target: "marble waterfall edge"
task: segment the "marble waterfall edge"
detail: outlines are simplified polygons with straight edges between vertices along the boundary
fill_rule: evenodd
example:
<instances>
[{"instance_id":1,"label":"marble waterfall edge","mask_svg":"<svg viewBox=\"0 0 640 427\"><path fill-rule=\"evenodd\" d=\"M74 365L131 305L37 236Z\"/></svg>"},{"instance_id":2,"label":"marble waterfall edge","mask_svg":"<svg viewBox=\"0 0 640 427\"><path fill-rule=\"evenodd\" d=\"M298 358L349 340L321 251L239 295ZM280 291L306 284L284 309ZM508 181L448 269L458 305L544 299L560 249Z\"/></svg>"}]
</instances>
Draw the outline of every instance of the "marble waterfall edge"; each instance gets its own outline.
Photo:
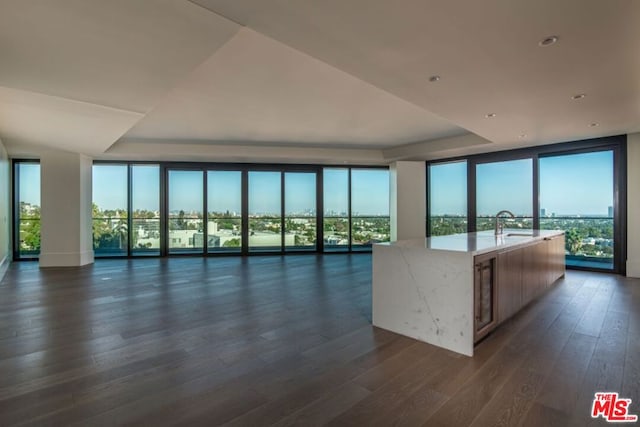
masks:
<instances>
[{"instance_id":1,"label":"marble waterfall edge","mask_svg":"<svg viewBox=\"0 0 640 427\"><path fill-rule=\"evenodd\" d=\"M372 299L373 325L385 329L469 356L473 356L474 341L473 326L473 256L468 252L445 251L436 251L425 249L423 240L414 242L408 241L404 244L396 244L391 246L373 245L373 276Z\"/></svg>"}]
</instances>

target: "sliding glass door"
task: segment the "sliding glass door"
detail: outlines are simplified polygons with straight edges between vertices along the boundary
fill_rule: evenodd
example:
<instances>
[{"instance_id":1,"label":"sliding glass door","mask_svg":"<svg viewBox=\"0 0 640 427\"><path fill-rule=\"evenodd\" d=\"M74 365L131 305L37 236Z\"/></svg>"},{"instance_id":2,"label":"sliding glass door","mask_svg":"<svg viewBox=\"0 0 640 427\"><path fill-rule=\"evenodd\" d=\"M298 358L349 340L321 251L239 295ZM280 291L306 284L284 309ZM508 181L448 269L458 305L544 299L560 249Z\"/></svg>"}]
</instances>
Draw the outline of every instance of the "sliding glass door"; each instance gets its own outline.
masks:
<instances>
[{"instance_id":1,"label":"sliding glass door","mask_svg":"<svg viewBox=\"0 0 640 427\"><path fill-rule=\"evenodd\" d=\"M94 253L96 257L107 256L127 256L128 250L128 164L100 164L93 166L92 176L93 190L92 196L93 200L93 209L92 213L93 225L93 239Z\"/></svg>"},{"instance_id":2,"label":"sliding glass door","mask_svg":"<svg viewBox=\"0 0 640 427\"><path fill-rule=\"evenodd\" d=\"M364 249L369 250L373 243L390 241L389 182L389 171L385 169L351 169L351 176L351 239L352 249L360 250Z\"/></svg>"},{"instance_id":3,"label":"sliding glass door","mask_svg":"<svg viewBox=\"0 0 640 427\"><path fill-rule=\"evenodd\" d=\"M285 201L284 241L286 250L316 250L317 244L316 187L316 172L284 172L284 181Z\"/></svg>"},{"instance_id":4,"label":"sliding glass door","mask_svg":"<svg viewBox=\"0 0 640 427\"><path fill-rule=\"evenodd\" d=\"M204 246L203 200L203 170L168 170L168 250L170 254L183 253L202 253Z\"/></svg>"},{"instance_id":5,"label":"sliding glass door","mask_svg":"<svg viewBox=\"0 0 640 427\"><path fill-rule=\"evenodd\" d=\"M349 174L350 172L348 168L324 168L323 173L323 193L324 215L323 219L324 251L347 251L349 248L350 236L350 203Z\"/></svg>"},{"instance_id":6,"label":"sliding glass door","mask_svg":"<svg viewBox=\"0 0 640 427\"><path fill-rule=\"evenodd\" d=\"M242 243L242 171L231 171L209 170L207 174L207 205L208 215L207 232L209 237L207 249L209 253L215 253L224 252L237 253L241 251Z\"/></svg>"},{"instance_id":7,"label":"sliding glass door","mask_svg":"<svg viewBox=\"0 0 640 427\"><path fill-rule=\"evenodd\" d=\"M159 165L131 165L131 208L132 218L131 255L160 255L160 169Z\"/></svg>"},{"instance_id":8,"label":"sliding glass door","mask_svg":"<svg viewBox=\"0 0 640 427\"><path fill-rule=\"evenodd\" d=\"M32 161L20 161L14 163L14 193L15 197L14 210L15 225L14 234L14 258L19 259L30 259L37 258L40 253L41 242L40 201L40 163Z\"/></svg>"},{"instance_id":9,"label":"sliding glass door","mask_svg":"<svg viewBox=\"0 0 640 427\"><path fill-rule=\"evenodd\" d=\"M428 162L428 224L431 235L450 234L464 230L449 223L462 220L458 212L465 211L468 216L467 232L491 230L495 227L495 216L499 211L509 210L516 218L504 218L505 227L520 229L556 229L565 231L566 266L582 269L625 272L626 250L626 140L623 135L575 142L541 146L501 152L473 155L466 158ZM468 191L464 190L464 180ZM462 202L466 198L467 206Z\"/></svg>"},{"instance_id":10,"label":"sliding glass door","mask_svg":"<svg viewBox=\"0 0 640 427\"><path fill-rule=\"evenodd\" d=\"M561 229L565 231L567 265L608 269L613 269L614 245L614 187L613 170L614 154L612 150L596 152L549 156L539 158L540 178L540 229Z\"/></svg>"},{"instance_id":11,"label":"sliding glass door","mask_svg":"<svg viewBox=\"0 0 640 427\"><path fill-rule=\"evenodd\" d=\"M249 183L248 205L249 217L249 251L253 252L264 251L280 251L282 247L282 172L249 171L248 175Z\"/></svg>"},{"instance_id":12,"label":"sliding glass door","mask_svg":"<svg viewBox=\"0 0 640 427\"><path fill-rule=\"evenodd\" d=\"M458 161L429 165L428 170L428 184L429 228L429 235L434 236L454 234L467 232L467 161Z\"/></svg>"}]
</instances>

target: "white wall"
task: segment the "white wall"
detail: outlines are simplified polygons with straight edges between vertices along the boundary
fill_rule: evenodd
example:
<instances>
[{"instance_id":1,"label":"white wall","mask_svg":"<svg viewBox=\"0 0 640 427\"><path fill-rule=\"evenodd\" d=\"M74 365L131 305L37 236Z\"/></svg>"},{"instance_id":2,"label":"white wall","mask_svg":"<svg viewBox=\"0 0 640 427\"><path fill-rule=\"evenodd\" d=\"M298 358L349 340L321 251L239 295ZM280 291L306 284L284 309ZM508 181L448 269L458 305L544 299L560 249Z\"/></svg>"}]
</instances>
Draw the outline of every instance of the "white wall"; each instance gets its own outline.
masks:
<instances>
[{"instance_id":1,"label":"white wall","mask_svg":"<svg viewBox=\"0 0 640 427\"><path fill-rule=\"evenodd\" d=\"M12 258L11 252L10 235L11 210L10 193L11 183L10 164L6 150L0 139L0 280L1 280Z\"/></svg>"},{"instance_id":2,"label":"white wall","mask_svg":"<svg viewBox=\"0 0 640 427\"><path fill-rule=\"evenodd\" d=\"M389 194L390 200L391 241L426 237L426 167L423 161L398 161L390 164L390 190Z\"/></svg>"},{"instance_id":3,"label":"white wall","mask_svg":"<svg viewBox=\"0 0 640 427\"><path fill-rule=\"evenodd\" d=\"M627 262L626 264L627 276L632 277L640 277L640 133L636 133L628 135L627 140L627 223Z\"/></svg>"},{"instance_id":4,"label":"white wall","mask_svg":"<svg viewBox=\"0 0 640 427\"><path fill-rule=\"evenodd\" d=\"M92 160L88 157L80 154L57 151L42 153L41 160L41 244L40 267L65 266L80 266L93 262L91 215L92 191Z\"/></svg>"}]
</instances>

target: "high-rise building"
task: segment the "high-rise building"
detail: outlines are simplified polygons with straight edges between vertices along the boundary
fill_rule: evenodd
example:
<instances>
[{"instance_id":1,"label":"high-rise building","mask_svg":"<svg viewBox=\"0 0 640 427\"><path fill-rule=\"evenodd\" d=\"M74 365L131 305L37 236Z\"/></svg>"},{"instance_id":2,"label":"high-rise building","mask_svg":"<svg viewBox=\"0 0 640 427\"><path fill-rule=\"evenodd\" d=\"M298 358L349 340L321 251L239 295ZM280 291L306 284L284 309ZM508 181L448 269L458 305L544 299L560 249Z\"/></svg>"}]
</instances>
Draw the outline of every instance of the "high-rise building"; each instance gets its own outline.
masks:
<instances>
[{"instance_id":1,"label":"high-rise building","mask_svg":"<svg viewBox=\"0 0 640 427\"><path fill-rule=\"evenodd\" d=\"M611 218L613 217L613 206L609 206L608 209L608 217Z\"/></svg>"},{"instance_id":2,"label":"high-rise building","mask_svg":"<svg viewBox=\"0 0 640 427\"><path fill-rule=\"evenodd\" d=\"M540 216L542 217L546 217L546 210L545 208L541 208L540 211Z\"/></svg>"}]
</instances>

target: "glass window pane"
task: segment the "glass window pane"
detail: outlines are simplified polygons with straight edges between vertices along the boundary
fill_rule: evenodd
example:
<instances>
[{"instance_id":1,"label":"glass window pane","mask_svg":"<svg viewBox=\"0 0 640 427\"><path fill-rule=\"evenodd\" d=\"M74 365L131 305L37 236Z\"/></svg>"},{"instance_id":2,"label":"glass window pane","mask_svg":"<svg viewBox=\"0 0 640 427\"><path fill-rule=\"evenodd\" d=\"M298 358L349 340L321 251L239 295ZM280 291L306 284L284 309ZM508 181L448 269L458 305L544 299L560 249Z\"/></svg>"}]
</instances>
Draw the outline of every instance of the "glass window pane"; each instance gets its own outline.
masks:
<instances>
[{"instance_id":1,"label":"glass window pane","mask_svg":"<svg viewBox=\"0 0 640 427\"><path fill-rule=\"evenodd\" d=\"M540 227L544 229L560 229L565 231L566 253L566 265L580 266L594 268L613 269L614 228L613 223L614 210L613 175L613 151L602 151L589 153L544 157L539 159L540 177Z\"/></svg>"},{"instance_id":2,"label":"glass window pane","mask_svg":"<svg viewBox=\"0 0 640 427\"><path fill-rule=\"evenodd\" d=\"M240 252L242 243L241 195L241 171L207 171L207 180L208 234L208 252Z\"/></svg>"},{"instance_id":3,"label":"glass window pane","mask_svg":"<svg viewBox=\"0 0 640 427\"><path fill-rule=\"evenodd\" d=\"M360 247L370 248L372 243L390 241L389 194L389 169L352 169L351 187L352 239L352 249Z\"/></svg>"},{"instance_id":4,"label":"glass window pane","mask_svg":"<svg viewBox=\"0 0 640 427\"><path fill-rule=\"evenodd\" d=\"M278 251L282 249L281 232L281 172L265 172L249 171L248 176L249 197L248 199L249 221L249 249L253 251Z\"/></svg>"},{"instance_id":5,"label":"glass window pane","mask_svg":"<svg viewBox=\"0 0 640 427\"><path fill-rule=\"evenodd\" d=\"M431 164L428 169L429 177L429 187L428 191L429 201L430 235L435 236L467 232L467 161L449 163Z\"/></svg>"},{"instance_id":6,"label":"glass window pane","mask_svg":"<svg viewBox=\"0 0 640 427\"><path fill-rule=\"evenodd\" d=\"M315 250L316 246L316 173L307 173L289 172L285 174L285 247L288 249L298 249Z\"/></svg>"},{"instance_id":7,"label":"glass window pane","mask_svg":"<svg viewBox=\"0 0 640 427\"><path fill-rule=\"evenodd\" d=\"M506 219L504 223L505 228L520 228L531 229L533 225L533 160L529 158L516 160L480 164L476 165L476 198L477 216L476 231L491 230L495 228L495 215L502 210L507 210L515 214L515 219Z\"/></svg>"},{"instance_id":8,"label":"glass window pane","mask_svg":"<svg viewBox=\"0 0 640 427\"><path fill-rule=\"evenodd\" d=\"M19 258L38 258L41 246L40 239L40 171L40 167L39 163L26 162L19 162L15 164L15 175L17 184L18 222L18 230L19 237L16 250Z\"/></svg>"},{"instance_id":9,"label":"glass window pane","mask_svg":"<svg viewBox=\"0 0 640 427\"><path fill-rule=\"evenodd\" d=\"M160 169L158 165L132 165L131 177L132 181L132 254L139 255L158 255L160 252L160 198L159 177Z\"/></svg>"},{"instance_id":10,"label":"glass window pane","mask_svg":"<svg viewBox=\"0 0 640 427\"><path fill-rule=\"evenodd\" d=\"M168 175L169 209L168 228L169 226L168 245L170 253L201 253L204 247L203 218L203 171L192 171L170 170Z\"/></svg>"},{"instance_id":11,"label":"glass window pane","mask_svg":"<svg viewBox=\"0 0 640 427\"><path fill-rule=\"evenodd\" d=\"M349 169L345 168L323 168L323 192L324 214L323 224L324 242L324 251L348 250L350 236L349 235Z\"/></svg>"},{"instance_id":12,"label":"glass window pane","mask_svg":"<svg viewBox=\"0 0 640 427\"><path fill-rule=\"evenodd\" d=\"M94 253L96 257L105 256L126 256L128 244L128 226L127 222L128 208L128 193L127 184L128 166L123 164L95 164L93 168L92 180L93 198L93 235Z\"/></svg>"}]
</instances>

